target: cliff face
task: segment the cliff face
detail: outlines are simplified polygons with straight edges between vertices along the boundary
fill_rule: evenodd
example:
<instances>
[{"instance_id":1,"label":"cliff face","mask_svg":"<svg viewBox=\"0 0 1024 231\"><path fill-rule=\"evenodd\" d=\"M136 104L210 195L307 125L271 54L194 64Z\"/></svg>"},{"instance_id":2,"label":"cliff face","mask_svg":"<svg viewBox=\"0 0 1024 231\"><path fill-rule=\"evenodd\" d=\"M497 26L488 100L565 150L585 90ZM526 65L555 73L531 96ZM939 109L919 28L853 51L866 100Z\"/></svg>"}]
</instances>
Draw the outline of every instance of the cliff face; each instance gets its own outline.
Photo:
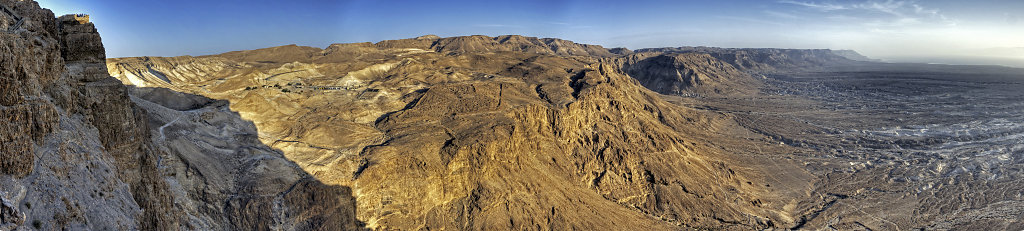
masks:
<instances>
[{"instance_id":1,"label":"cliff face","mask_svg":"<svg viewBox=\"0 0 1024 231\"><path fill-rule=\"evenodd\" d=\"M755 92L759 83L753 77L737 68L732 64L719 59L712 54L702 53L672 53L646 52L627 56L617 59L621 66L623 71L639 81L642 85L652 90L663 94L674 95L716 95Z\"/></svg>"},{"instance_id":2,"label":"cliff face","mask_svg":"<svg viewBox=\"0 0 1024 231\"><path fill-rule=\"evenodd\" d=\"M677 47L673 48L651 48L638 50L638 52L671 53L699 53L708 54L741 70L751 72L780 72L803 71L811 69L821 69L833 66L853 63L854 61L843 56L840 54L849 54L849 52L839 52L826 49L785 49L763 48L726 48L704 47Z\"/></svg>"},{"instance_id":3,"label":"cliff face","mask_svg":"<svg viewBox=\"0 0 1024 231\"><path fill-rule=\"evenodd\" d=\"M352 186L358 219L377 229L597 229L760 228L782 226L794 222L786 208L792 195L768 187L779 183L747 162L738 161L716 134L737 127L729 118L673 105L641 85L630 73L648 66L656 73L691 79L695 83L727 82L741 71L707 54L636 55L632 62L597 51L571 51L594 46L514 36L437 38L425 37L376 43L336 44L322 50L288 46L199 57L125 58L108 60L111 74L126 83L140 83L232 102L229 108L256 125L261 143L283 151L285 156L324 183ZM736 142L747 149L755 144ZM573 49L553 48L555 44Z\"/></svg>"},{"instance_id":4,"label":"cliff face","mask_svg":"<svg viewBox=\"0 0 1024 231\"><path fill-rule=\"evenodd\" d=\"M319 227L356 227L353 204L348 187L323 185L300 170L277 151L246 138L256 136L252 125L225 109L226 105L212 106L201 97L191 99L199 106L186 112L176 111L152 102L179 102L188 96L169 94L150 94L146 97L130 97L128 88L107 73L102 42L93 25L68 16L55 19L53 13L30 1L0 0L0 22L6 26L0 35L0 144L0 230L108 230L251 229ZM185 136L167 133L183 124L202 136ZM167 123L168 114L183 113L178 124ZM230 144L197 142L211 139L234 140ZM223 133L220 129L229 127L239 128L234 133ZM318 203L295 198L323 198Z\"/></svg>"},{"instance_id":5,"label":"cliff face","mask_svg":"<svg viewBox=\"0 0 1024 231\"><path fill-rule=\"evenodd\" d=\"M236 51L213 56L193 57L145 57L137 59L122 59L110 65L135 65L127 68L110 67L114 76L124 76L125 82L140 86L155 86L175 88L174 81L186 83L204 81L214 77L209 73L218 73L224 75L243 75L293 62L331 66L338 63L345 63L350 66L365 66L374 64L365 60L388 58L378 50L402 50L407 54L434 52L453 56L475 53L504 53L514 52L594 59L608 58L630 76L640 81L643 86L662 94L692 96L717 96L755 93L762 84L756 78L762 74L817 70L828 67L850 65L867 59L853 51L782 49L745 49L698 47L655 48L641 49L634 52L624 48L607 49L596 45L581 44L559 39L527 37L515 35L506 35L497 37L469 36L442 38L435 36L423 36L415 38L383 41L376 43L334 44L325 49L292 45L244 51ZM345 68L335 68L326 72L344 72ZM320 66L305 69L323 70ZM271 76L284 73L265 73ZM225 69L236 73L222 73Z\"/></svg>"},{"instance_id":6,"label":"cliff face","mask_svg":"<svg viewBox=\"0 0 1024 231\"><path fill-rule=\"evenodd\" d=\"M132 102L143 110L149 119L147 124L153 128L150 136L155 150L160 153L157 164L160 168L159 172L168 186L164 190L173 197L176 206L172 211L183 215L175 218L178 228L196 230L297 230L334 229L353 230L358 228L351 191L348 187L326 185L310 177L292 162L284 158L278 151L259 143L254 125L229 109L228 102L214 100L200 96L184 94L161 88L131 88L130 93Z\"/></svg>"},{"instance_id":7,"label":"cliff face","mask_svg":"<svg viewBox=\"0 0 1024 231\"><path fill-rule=\"evenodd\" d=\"M832 50L832 53L836 55L841 56L848 59L856 61L876 62L880 62L880 60L878 59L873 59L863 55L853 50Z\"/></svg>"},{"instance_id":8,"label":"cliff face","mask_svg":"<svg viewBox=\"0 0 1024 231\"><path fill-rule=\"evenodd\" d=\"M379 42L376 46L382 48L413 48L425 50L432 50L438 52L460 54L474 52L493 52L510 51L567 56L589 56L606 57L615 55L599 45L580 44L561 39L528 37L516 35L505 35L496 37L480 36L466 36L443 38L428 35L413 39L391 40Z\"/></svg>"},{"instance_id":9,"label":"cliff face","mask_svg":"<svg viewBox=\"0 0 1024 231\"><path fill-rule=\"evenodd\" d=\"M55 19L51 12L30 1L2 1L9 17L22 19L19 27L0 34L3 52L1 78L3 127L0 132L5 147L0 149L4 162L4 175L0 177L6 217L0 227L23 229L105 228L120 229L173 227L169 210L171 203L153 160L157 157L148 144L148 131L142 113L129 102L124 87L105 73L103 48L92 24L79 24L74 20Z\"/></svg>"},{"instance_id":10,"label":"cliff face","mask_svg":"<svg viewBox=\"0 0 1024 231\"><path fill-rule=\"evenodd\" d=\"M565 56L611 57L617 55L598 45L582 44L560 39L528 37L516 35L506 35L495 37L491 37L479 35L442 38L437 36L428 35L415 38L383 41L376 43L333 44L325 49L310 47L290 45L252 50L229 52L213 56L203 56L198 58L222 58L239 62L244 62L250 65L257 65L269 63L288 63L292 62L319 63L356 62L375 57L384 58L376 51L380 49L403 50L410 52L434 52L455 55L469 53L502 52L519 52ZM185 57L175 57L169 59L176 59Z\"/></svg>"},{"instance_id":11,"label":"cliff face","mask_svg":"<svg viewBox=\"0 0 1024 231\"><path fill-rule=\"evenodd\" d=\"M866 58L853 51L835 51L823 49L818 50L753 48L745 49L702 47L677 47L675 48L657 48L639 49L636 54L628 55L618 58L627 73L638 80L645 86L662 94L692 96L714 96L756 93L762 83L755 78L763 74L795 72L814 70L822 70L827 67L850 65L858 62L850 58Z\"/></svg>"}]
</instances>

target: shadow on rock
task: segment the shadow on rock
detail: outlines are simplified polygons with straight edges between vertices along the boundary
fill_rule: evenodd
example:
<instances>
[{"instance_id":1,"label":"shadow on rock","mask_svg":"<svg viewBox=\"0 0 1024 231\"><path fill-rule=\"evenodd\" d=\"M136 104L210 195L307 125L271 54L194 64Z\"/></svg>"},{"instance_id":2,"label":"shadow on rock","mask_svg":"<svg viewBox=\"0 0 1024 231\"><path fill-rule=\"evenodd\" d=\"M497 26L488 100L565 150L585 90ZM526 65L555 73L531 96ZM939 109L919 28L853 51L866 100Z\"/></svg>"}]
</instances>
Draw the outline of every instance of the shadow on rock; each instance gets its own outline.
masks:
<instances>
[{"instance_id":1,"label":"shadow on rock","mask_svg":"<svg viewBox=\"0 0 1024 231\"><path fill-rule=\"evenodd\" d=\"M254 124L241 118L238 113L230 110L228 102L174 91L162 88L140 88L130 87L131 100L145 110L151 130L151 138L160 156L157 164L169 187L176 203L175 209L183 213L181 224L188 229L243 230L359 230L364 224L355 218L355 200L349 187L324 184L304 171L295 163L285 158L281 151L270 148L259 141L258 132Z\"/></svg>"}]
</instances>

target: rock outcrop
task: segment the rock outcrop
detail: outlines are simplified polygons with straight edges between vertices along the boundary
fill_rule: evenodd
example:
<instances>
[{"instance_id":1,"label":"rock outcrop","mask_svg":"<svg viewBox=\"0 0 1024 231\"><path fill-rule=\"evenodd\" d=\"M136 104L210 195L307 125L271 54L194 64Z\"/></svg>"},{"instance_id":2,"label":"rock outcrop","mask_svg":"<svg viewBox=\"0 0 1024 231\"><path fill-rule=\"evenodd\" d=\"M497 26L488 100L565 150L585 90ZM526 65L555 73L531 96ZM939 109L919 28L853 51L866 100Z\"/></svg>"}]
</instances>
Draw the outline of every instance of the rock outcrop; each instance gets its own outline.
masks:
<instances>
[{"instance_id":1,"label":"rock outcrop","mask_svg":"<svg viewBox=\"0 0 1024 231\"><path fill-rule=\"evenodd\" d=\"M357 229L360 224L354 219L355 209L349 187L323 185L276 151L257 142L254 126L228 110L224 103L196 96L135 90L140 97L130 97L130 90L108 74L103 45L93 24L73 16L56 17L33 1L0 0L2 20L17 19L17 23L0 32L0 142L0 230L170 230L193 229L210 230L267 229ZM189 133L175 133L180 126L188 127Z\"/></svg>"},{"instance_id":2,"label":"rock outcrop","mask_svg":"<svg viewBox=\"0 0 1024 231\"><path fill-rule=\"evenodd\" d=\"M356 230L359 224L355 219L355 204L348 187L326 185L312 178L292 162L284 158L281 153L260 143L254 125L242 119L228 108L228 102L209 99L201 96L184 94L161 88L132 88L131 93L133 102L145 111L148 118L149 126L154 128L151 138L155 147L161 154L158 163L176 205L175 210L184 214L190 219L181 221L180 227L193 230L304 230L325 229Z\"/></svg>"},{"instance_id":3,"label":"rock outcrop","mask_svg":"<svg viewBox=\"0 0 1024 231\"><path fill-rule=\"evenodd\" d=\"M708 53L671 53L648 52L625 56L618 59L622 70L637 80L644 86L659 93L670 95L718 95L756 92L757 87L760 83L756 81L751 75L738 69L732 64L721 60Z\"/></svg>"},{"instance_id":4,"label":"rock outcrop","mask_svg":"<svg viewBox=\"0 0 1024 231\"><path fill-rule=\"evenodd\" d=\"M839 56L855 61L875 62L879 62L882 60L870 58L859 53L859 52L852 50L832 50L832 53Z\"/></svg>"},{"instance_id":5,"label":"rock outcrop","mask_svg":"<svg viewBox=\"0 0 1024 231\"><path fill-rule=\"evenodd\" d=\"M646 87L662 94L689 96L714 96L747 95L758 92L763 83L758 80L766 74L771 74L817 70L840 66L850 66L858 62L850 58L866 58L853 51L835 51L824 49L811 50L793 49L777 49L693 47L676 47L674 48L650 48L637 50L635 54L626 55L616 58L627 73L638 80Z\"/></svg>"},{"instance_id":6,"label":"rock outcrop","mask_svg":"<svg viewBox=\"0 0 1024 231\"><path fill-rule=\"evenodd\" d=\"M156 155L148 144L148 132L143 115L128 100L124 87L106 73L102 46L92 24L81 24L72 18L55 19L49 10L42 9L33 1L0 1L9 17L22 19L21 26L8 33L0 33L3 52L0 76L3 98L1 115L5 124L0 131L4 146L0 151L5 166L0 181L5 208L16 220L4 219L0 228L11 229L137 229L141 228L158 229L174 227L170 208L172 202L154 163Z\"/></svg>"},{"instance_id":7,"label":"rock outcrop","mask_svg":"<svg viewBox=\"0 0 1024 231\"><path fill-rule=\"evenodd\" d=\"M334 44L325 49L303 46L291 45L251 50L229 52L217 55L197 57L205 61L212 61L221 58L241 63L235 65L250 65L255 66L295 62L310 63L325 63L356 62L376 57L381 58L378 51L382 49L401 50L412 53L429 51L454 55L469 53L494 52L521 52L562 56L576 56L611 57L617 55L598 45L582 44L560 39L528 37L516 35L507 35L492 37L479 35L443 38L431 35L414 38L406 39L381 41L377 43ZM179 60L193 58L189 56L174 57L172 58L142 57L142 59L151 58L172 62ZM169 76L192 76L187 74L163 73ZM212 73L220 70L200 70L204 73Z\"/></svg>"},{"instance_id":8,"label":"rock outcrop","mask_svg":"<svg viewBox=\"0 0 1024 231\"><path fill-rule=\"evenodd\" d=\"M743 71L761 73L784 72L815 70L820 70L833 66L849 64L855 62L831 50L825 49L785 49L763 48L727 48L705 47L676 47L674 48L650 48L637 50L638 53L648 52L669 53L706 53Z\"/></svg>"},{"instance_id":9,"label":"rock outcrop","mask_svg":"<svg viewBox=\"0 0 1024 231\"><path fill-rule=\"evenodd\" d=\"M606 57L615 55L599 45L581 44L561 39L528 37L516 35L506 35L494 37L475 35L444 38L440 38L436 36L423 36L412 39L392 40L382 41L374 45L381 48L412 48L426 50L431 50L442 53L462 54L476 52L494 52L509 51L570 56L591 56Z\"/></svg>"},{"instance_id":10,"label":"rock outcrop","mask_svg":"<svg viewBox=\"0 0 1024 231\"><path fill-rule=\"evenodd\" d=\"M769 177L752 163L738 161L716 134L736 126L729 118L671 104L633 78L630 67L665 65L651 74L678 76L674 84L690 81L696 84L721 82L723 87L743 72L709 54L634 54L620 57L596 46L516 36L425 37L372 43L336 44L321 50L290 46L199 57L152 57L111 59L107 62L112 75L131 85L162 86L177 91L230 102L230 108L255 124L261 143L283 151L285 156L324 183L353 187L357 218L375 229L632 229L639 227L658 230L689 228L739 229L783 227L794 222L787 209L794 195L772 189ZM288 58L274 57L273 52L283 52Z\"/></svg>"}]
</instances>

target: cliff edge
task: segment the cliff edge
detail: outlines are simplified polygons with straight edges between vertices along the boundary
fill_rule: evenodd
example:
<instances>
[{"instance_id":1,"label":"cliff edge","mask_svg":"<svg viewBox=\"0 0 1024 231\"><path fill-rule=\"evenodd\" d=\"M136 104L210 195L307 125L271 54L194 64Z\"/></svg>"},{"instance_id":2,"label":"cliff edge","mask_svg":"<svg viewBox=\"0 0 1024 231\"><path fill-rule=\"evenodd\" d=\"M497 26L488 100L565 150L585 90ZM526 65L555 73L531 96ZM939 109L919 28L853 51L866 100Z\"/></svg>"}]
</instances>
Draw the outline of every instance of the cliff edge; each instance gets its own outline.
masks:
<instances>
[{"instance_id":1,"label":"cliff edge","mask_svg":"<svg viewBox=\"0 0 1024 231\"><path fill-rule=\"evenodd\" d=\"M131 96L149 90L128 88L108 74L102 41L94 26L81 16L71 15L55 18L52 12L42 8L34 1L0 0L0 97L0 210L0 230L227 230L308 229L319 228L358 229L359 223L354 218L354 204L349 187L323 185L282 156L280 152L247 138L257 136L251 123L212 100L192 97L200 106L184 111L169 109L169 102L179 102L188 97L183 95L151 93L141 97ZM226 127L237 128L233 133L219 132ZM177 126L188 126L188 132L180 132ZM234 142L209 144L214 140Z\"/></svg>"}]
</instances>

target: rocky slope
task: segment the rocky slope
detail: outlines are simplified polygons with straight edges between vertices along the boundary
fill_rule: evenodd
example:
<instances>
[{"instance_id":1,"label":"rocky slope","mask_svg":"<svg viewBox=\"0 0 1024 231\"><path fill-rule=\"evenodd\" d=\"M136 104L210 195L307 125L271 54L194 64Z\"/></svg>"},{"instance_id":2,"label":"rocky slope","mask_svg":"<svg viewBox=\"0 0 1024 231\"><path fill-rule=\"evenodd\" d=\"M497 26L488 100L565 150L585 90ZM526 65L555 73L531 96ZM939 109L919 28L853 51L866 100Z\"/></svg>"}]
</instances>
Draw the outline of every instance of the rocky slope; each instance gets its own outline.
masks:
<instances>
[{"instance_id":1,"label":"rocky slope","mask_svg":"<svg viewBox=\"0 0 1024 231\"><path fill-rule=\"evenodd\" d=\"M32 1L1 0L0 24L5 30L0 33L0 140L4 144L0 151L0 230L168 230L304 229L308 227L338 227L354 229L359 225L354 218L354 205L348 187L324 185L301 170L278 152L256 141L254 126L228 110L224 104L197 96L188 96L157 90L131 90L107 74L101 39L92 24L67 16L56 19L53 14ZM130 96L129 91L138 91L139 97Z\"/></svg>"},{"instance_id":2,"label":"rocky slope","mask_svg":"<svg viewBox=\"0 0 1024 231\"><path fill-rule=\"evenodd\" d=\"M832 50L832 53L836 55L841 56L848 59L856 61L877 62L881 62L881 60L877 59L870 58L859 53L853 50Z\"/></svg>"},{"instance_id":3,"label":"rocky slope","mask_svg":"<svg viewBox=\"0 0 1024 231\"><path fill-rule=\"evenodd\" d=\"M717 58L711 54L705 53L646 52L621 57L617 60L623 65L623 71L639 81L643 86L660 93L670 95L681 95L696 96L742 94L756 92L759 82L749 74L742 71L732 64Z\"/></svg>"},{"instance_id":4,"label":"rocky slope","mask_svg":"<svg viewBox=\"0 0 1024 231\"><path fill-rule=\"evenodd\" d=\"M253 123L241 119L239 115L228 108L228 103L199 96L184 94L161 88L131 88L132 102L145 111L152 129L152 140L156 149L161 153L157 162L161 174L169 185L167 190L174 198L176 212L182 213L189 219L179 224L183 229L206 230L267 230L356 229L359 225L354 219L354 203L349 187L328 186L310 177L292 162L284 158L281 153L259 142Z\"/></svg>"},{"instance_id":5,"label":"rocky slope","mask_svg":"<svg viewBox=\"0 0 1024 231\"><path fill-rule=\"evenodd\" d=\"M674 48L657 48L641 49L636 52L685 53L699 53L708 54L739 69L751 72L763 73L780 72L787 72L812 69L820 70L835 66L857 63L845 56L856 57L860 55L853 51L836 51L825 49L785 49L763 48L727 48L705 47L676 47Z\"/></svg>"},{"instance_id":6,"label":"rocky slope","mask_svg":"<svg viewBox=\"0 0 1024 231\"><path fill-rule=\"evenodd\" d=\"M428 35L410 39L382 41L374 45L380 48L409 48L425 50L431 50L442 53L459 54L478 52L488 52L513 51L564 56L594 56L603 57L614 56L608 50L598 45L580 44L561 39L528 37L516 35L508 35L492 37L478 35L443 38L432 35Z\"/></svg>"},{"instance_id":7,"label":"rocky slope","mask_svg":"<svg viewBox=\"0 0 1024 231\"><path fill-rule=\"evenodd\" d=\"M814 124L853 124L874 129L876 116L902 121L899 100L875 100L890 88L899 94L924 79L941 88L950 84L935 79L937 71L956 76L1001 70L989 67L929 66L901 81L889 72L906 68L900 64L879 65L852 51L686 47L632 50L583 44L557 39L514 36L421 37L372 43L334 44L324 49L292 45L206 56L120 58L105 60L101 39L91 23L69 16L58 18L31 1L0 0L0 142L0 230L184 230L530 229L540 230L593 229L631 230L819 228L860 229L1020 227L1020 193L1011 186L1019 184L1012 167L1001 169L990 163L1020 164L1008 155L955 158L928 158L903 162L905 147L923 147L944 142L990 153L991 144L1009 144L1010 150L1020 147L1016 127L1007 127L1004 118L981 124L1000 131L974 137L907 143L899 134L914 136L918 129L883 128L844 135L844 130ZM791 73L826 71L864 74L865 82L845 88L792 79ZM967 101L973 113L982 101L996 109L1016 103L1015 81L1000 80L999 84L979 83L970 90L1003 87L1010 97ZM883 112L856 116L814 100L818 96L858 108L882 102ZM942 91L926 102L946 102L951 92ZM943 111L915 103L927 113ZM965 169L991 168L974 175ZM844 82L852 78L821 78ZM786 96L805 93L809 98Z\"/></svg>"},{"instance_id":8,"label":"rocky slope","mask_svg":"<svg viewBox=\"0 0 1024 231\"><path fill-rule=\"evenodd\" d=\"M712 55L665 52L634 54L618 49L613 53L597 46L577 44L562 40L509 36L472 36L447 38L427 37L371 43L335 44L325 49L287 46L198 57L152 57L109 59L107 65L111 74L127 84L162 87L230 102L230 108L256 125L261 143L283 151L285 156L325 183L352 187L357 205L357 217L374 229L628 229L731 228L740 229L782 227L796 223L790 213L795 198L810 189L806 174L792 169L787 161L770 161L787 179L767 174L762 162L737 153L753 154L750 149L764 144L726 137L739 127L729 116L702 112L666 102L662 96L643 87L642 83L668 82L685 86L661 89L668 92L729 90L741 78L752 78L743 70Z\"/></svg>"},{"instance_id":9,"label":"rocky slope","mask_svg":"<svg viewBox=\"0 0 1024 231\"><path fill-rule=\"evenodd\" d=\"M623 64L627 73L638 80L646 87L660 93L669 95L729 97L756 94L763 85L761 80L768 74L799 72L815 70L827 70L833 67L843 67L852 66L868 59L854 51L846 50L837 51L824 49L810 50L798 49L738 48L693 47L677 47L673 48L654 48L640 49L619 59Z\"/></svg>"}]
</instances>

